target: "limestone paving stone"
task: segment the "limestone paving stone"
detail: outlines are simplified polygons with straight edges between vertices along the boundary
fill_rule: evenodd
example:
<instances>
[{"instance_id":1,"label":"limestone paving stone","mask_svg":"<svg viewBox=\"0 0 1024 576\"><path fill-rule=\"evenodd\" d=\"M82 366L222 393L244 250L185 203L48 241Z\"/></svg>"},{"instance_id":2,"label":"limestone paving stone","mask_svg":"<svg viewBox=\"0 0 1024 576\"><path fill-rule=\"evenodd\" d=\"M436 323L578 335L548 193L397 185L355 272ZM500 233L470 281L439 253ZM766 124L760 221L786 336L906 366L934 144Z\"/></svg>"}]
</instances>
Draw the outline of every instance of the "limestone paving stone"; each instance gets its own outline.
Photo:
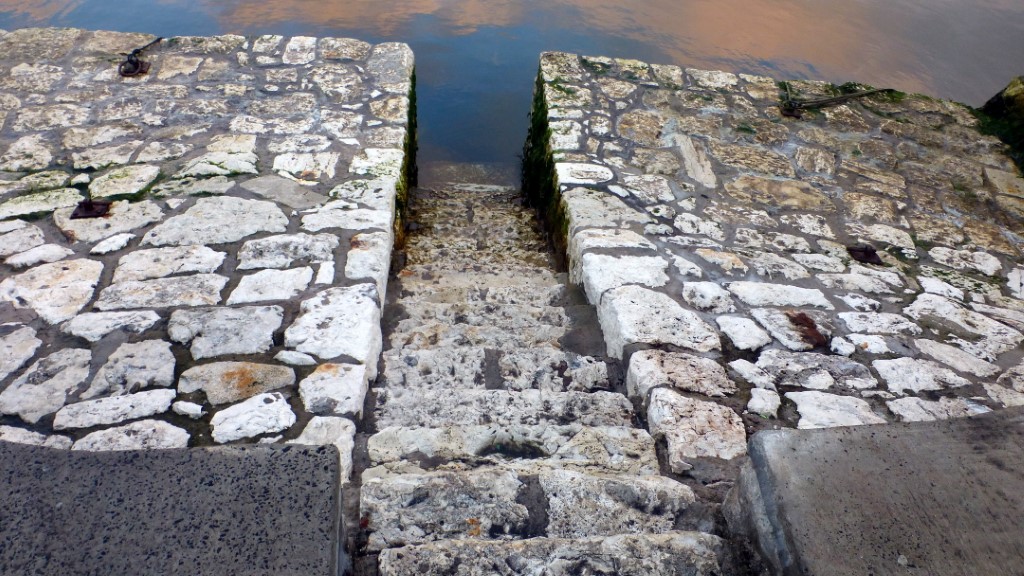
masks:
<instances>
[{"instance_id":1,"label":"limestone paving stone","mask_svg":"<svg viewBox=\"0 0 1024 576\"><path fill-rule=\"evenodd\" d=\"M54 222L70 241L96 242L125 234L162 220L164 213L157 204L147 199L139 202L122 201L113 202L106 216L98 219L70 219L74 208L60 208L53 213Z\"/></svg>"},{"instance_id":2,"label":"limestone paving stone","mask_svg":"<svg viewBox=\"0 0 1024 576\"><path fill-rule=\"evenodd\" d=\"M365 398L369 385L366 366L326 363L320 365L308 376L299 383L300 396L307 411L316 414L352 415L357 418L361 417Z\"/></svg>"},{"instance_id":3,"label":"limestone paving stone","mask_svg":"<svg viewBox=\"0 0 1024 576\"><path fill-rule=\"evenodd\" d=\"M283 309L277 305L257 307L223 308L180 310L173 311L168 324L167 333L172 340L189 346L192 357L197 360L212 357L233 354L256 354L266 352L273 346L273 334L283 323Z\"/></svg>"},{"instance_id":4,"label":"limestone paving stone","mask_svg":"<svg viewBox=\"0 0 1024 576\"><path fill-rule=\"evenodd\" d=\"M178 391L183 394L201 391L205 393L208 401L215 406L247 399L274 390L294 385L295 381L294 369L284 366L246 362L216 362L192 367L182 373L177 384Z\"/></svg>"},{"instance_id":5,"label":"limestone paving stone","mask_svg":"<svg viewBox=\"0 0 1024 576\"><path fill-rule=\"evenodd\" d=\"M243 276L236 287L231 293L227 300L227 305L274 300L291 300L304 291L309 285L313 278L313 270L309 266L287 270L260 270L254 273Z\"/></svg>"},{"instance_id":6,"label":"limestone paving stone","mask_svg":"<svg viewBox=\"0 0 1024 576\"><path fill-rule=\"evenodd\" d=\"M816 391L790 392L785 394L785 398L796 403L800 418L797 427L801 429L824 428L842 426L854 426L872 424L885 424L886 420L873 412L867 401L849 396L842 396Z\"/></svg>"},{"instance_id":7,"label":"limestone paving stone","mask_svg":"<svg viewBox=\"0 0 1024 576\"><path fill-rule=\"evenodd\" d=\"M284 232L288 221L287 217L272 202L226 197L199 198L195 205L183 214L169 218L148 232L143 239L143 244L156 246L173 245L219 244L236 241L259 232Z\"/></svg>"},{"instance_id":8,"label":"limestone paving stone","mask_svg":"<svg viewBox=\"0 0 1024 576\"><path fill-rule=\"evenodd\" d=\"M7 387L0 394L0 413L19 416L23 421L33 424L45 416L54 413L64 405L69 395L88 378L91 355L90 350L69 348L57 351L35 362Z\"/></svg>"},{"instance_id":9,"label":"limestone paving stone","mask_svg":"<svg viewBox=\"0 0 1024 576\"><path fill-rule=\"evenodd\" d=\"M365 365L370 378L375 378L377 361L382 349L382 339L379 326L381 315L375 284L359 284L351 287L328 289L301 303L299 317L285 330L285 345L300 352L311 354L323 359L330 359L345 355Z\"/></svg>"},{"instance_id":10,"label":"limestone paving stone","mask_svg":"<svg viewBox=\"0 0 1024 576\"><path fill-rule=\"evenodd\" d=\"M174 382L174 371L176 362L169 343L161 340L149 340L140 342L122 344L113 352L95 374L88 388L78 397L83 400L103 396L118 396L153 386L158 387L170 387Z\"/></svg>"},{"instance_id":11,"label":"limestone paving stone","mask_svg":"<svg viewBox=\"0 0 1024 576\"><path fill-rule=\"evenodd\" d=\"M645 401L651 389L662 386L684 391L698 393L710 397L722 397L736 393L737 387L727 376L724 368L714 360L683 353L674 353L657 350L645 350L634 353L631 357L626 379L627 388L631 396Z\"/></svg>"},{"instance_id":12,"label":"limestone paving stone","mask_svg":"<svg viewBox=\"0 0 1024 576\"><path fill-rule=\"evenodd\" d=\"M296 264L334 261L334 252L338 249L339 241L336 236L329 234L310 235L301 233L292 235L271 236L245 242L238 253L239 264L238 268L243 270L263 268L287 268Z\"/></svg>"},{"instance_id":13,"label":"limestone paving stone","mask_svg":"<svg viewBox=\"0 0 1024 576\"><path fill-rule=\"evenodd\" d=\"M56 244L44 244L14 255L7 258L4 263L16 269L29 267L43 263L50 263L62 260L74 254L72 250Z\"/></svg>"},{"instance_id":14,"label":"limestone paving stone","mask_svg":"<svg viewBox=\"0 0 1024 576\"><path fill-rule=\"evenodd\" d=\"M667 388L657 388L651 392L647 415L652 436L664 438L667 444L669 467L678 474L692 468L691 459L706 457L730 459L746 454L746 435L742 421L738 415L730 409L715 403L687 398Z\"/></svg>"},{"instance_id":15,"label":"limestone paving stone","mask_svg":"<svg viewBox=\"0 0 1024 576\"><path fill-rule=\"evenodd\" d=\"M186 430L160 420L140 420L125 425L97 431L88 434L75 442L71 449L86 451L117 451L186 448L191 437Z\"/></svg>"},{"instance_id":16,"label":"limestone paving stone","mask_svg":"<svg viewBox=\"0 0 1024 576\"><path fill-rule=\"evenodd\" d=\"M61 325L62 332L83 338L90 342L97 342L107 335L118 330L134 333L140 333L144 332L153 326L160 320L160 316L152 311L130 311L128 312L92 312L80 314Z\"/></svg>"},{"instance_id":17,"label":"limestone paving stone","mask_svg":"<svg viewBox=\"0 0 1024 576\"><path fill-rule=\"evenodd\" d=\"M43 233L37 226L25 224L22 220L14 220L13 223L20 223L19 227L13 228L0 236L0 258L4 258L21 253L31 249L45 244L46 241Z\"/></svg>"},{"instance_id":18,"label":"limestone paving stone","mask_svg":"<svg viewBox=\"0 0 1024 576\"><path fill-rule=\"evenodd\" d=\"M256 395L242 402L223 409L215 413L211 419L210 424L213 428L212 435L215 442L222 443L285 430L295 423L296 417L284 396L276 392Z\"/></svg>"},{"instance_id":19,"label":"limestone paving stone","mask_svg":"<svg viewBox=\"0 0 1024 576\"><path fill-rule=\"evenodd\" d=\"M110 285L101 292L95 304L96 308L103 311L136 308L162 308L182 306L208 306L218 304L221 300L220 292L228 282L228 277L212 274L197 274L190 276L175 277L141 281L126 281Z\"/></svg>"},{"instance_id":20,"label":"limestone paving stone","mask_svg":"<svg viewBox=\"0 0 1024 576\"><path fill-rule=\"evenodd\" d=\"M97 261L86 259L71 260L38 265L23 273L9 277L0 282L0 301L8 301L17 308L29 308L50 324L56 324L71 318L90 301L103 269L103 264Z\"/></svg>"},{"instance_id":21,"label":"limestone paving stone","mask_svg":"<svg viewBox=\"0 0 1024 576\"><path fill-rule=\"evenodd\" d=\"M89 428L102 425L116 424L128 420L148 417L165 412L169 409L176 394L175 390L154 390L79 402L67 405L56 413L52 427L57 430L80 428Z\"/></svg>"},{"instance_id":22,"label":"limestone paving stone","mask_svg":"<svg viewBox=\"0 0 1024 576\"><path fill-rule=\"evenodd\" d=\"M226 255L224 252L215 251L205 246L183 246L142 250L137 250L120 258L112 279L114 283L137 280L146 280L186 273L213 273L220 267Z\"/></svg>"},{"instance_id":23,"label":"limestone paving stone","mask_svg":"<svg viewBox=\"0 0 1024 576\"><path fill-rule=\"evenodd\" d=\"M0 365L0 382L24 365L35 353L42 343L37 337L37 332L32 327L13 325L0 326Z\"/></svg>"},{"instance_id":24,"label":"limestone paving stone","mask_svg":"<svg viewBox=\"0 0 1024 576\"><path fill-rule=\"evenodd\" d=\"M598 314L607 344L609 356L622 359L625 346L635 344L672 344L700 352L719 349L721 345L717 332L693 312L683 309L676 301L665 295L642 287L629 285L608 290L598 305Z\"/></svg>"}]
</instances>

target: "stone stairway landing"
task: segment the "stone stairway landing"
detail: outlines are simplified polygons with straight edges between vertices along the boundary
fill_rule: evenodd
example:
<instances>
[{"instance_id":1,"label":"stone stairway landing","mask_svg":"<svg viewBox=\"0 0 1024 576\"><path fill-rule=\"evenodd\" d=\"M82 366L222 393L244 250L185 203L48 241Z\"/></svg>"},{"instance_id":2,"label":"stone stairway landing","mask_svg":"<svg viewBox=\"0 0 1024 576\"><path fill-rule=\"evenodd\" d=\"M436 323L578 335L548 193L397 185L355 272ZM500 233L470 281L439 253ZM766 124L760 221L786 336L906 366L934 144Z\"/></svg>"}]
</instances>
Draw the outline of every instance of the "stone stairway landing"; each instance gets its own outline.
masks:
<instances>
[{"instance_id":1,"label":"stone stairway landing","mask_svg":"<svg viewBox=\"0 0 1024 576\"><path fill-rule=\"evenodd\" d=\"M579 293L555 267L555 259L516 187L491 178L488 170L447 166L431 170L412 198L403 266L390 282L382 370L373 390L373 412L368 424L365 462L359 477L359 550L362 570L387 575L590 573L641 574L711 574L718 570L722 544L716 536L686 531L696 497L690 487L660 475L654 439L638 425L633 405L623 394L622 372L616 361L603 356L603 346L577 343L601 341L600 330ZM470 183L450 181L460 172L480 180Z\"/></svg>"}]
</instances>

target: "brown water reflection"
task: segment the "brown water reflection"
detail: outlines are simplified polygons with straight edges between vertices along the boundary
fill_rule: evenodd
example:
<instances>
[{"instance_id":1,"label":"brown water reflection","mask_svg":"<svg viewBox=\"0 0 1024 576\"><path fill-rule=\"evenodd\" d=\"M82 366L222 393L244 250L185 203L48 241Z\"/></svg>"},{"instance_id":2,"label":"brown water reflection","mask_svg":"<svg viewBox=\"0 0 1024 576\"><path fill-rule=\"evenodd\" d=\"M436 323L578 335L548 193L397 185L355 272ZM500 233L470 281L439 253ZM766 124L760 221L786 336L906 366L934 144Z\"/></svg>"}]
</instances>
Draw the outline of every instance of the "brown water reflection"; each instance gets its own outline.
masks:
<instances>
[{"instance_id":1,"label":"brown water reflection","mask_svg":"<svg viewBox=\"0 0 1024 576\"><path fill-rule=\"evenodd\" d=\"M978 105L1024 68L1024 0L673 0L548 0L543 3L511 0L118 0L0 0L0 28L30 25L61 25L143 31L161 34L207 34L220 32L353 35L373 41L398 40L409 42L416 51L421 85L421 155L452 159L511 158L525 134L525 115L538 51L569 50L785 77L812 77L838 82L857 81L955 99Z\"/></svg>"}]
</instances>

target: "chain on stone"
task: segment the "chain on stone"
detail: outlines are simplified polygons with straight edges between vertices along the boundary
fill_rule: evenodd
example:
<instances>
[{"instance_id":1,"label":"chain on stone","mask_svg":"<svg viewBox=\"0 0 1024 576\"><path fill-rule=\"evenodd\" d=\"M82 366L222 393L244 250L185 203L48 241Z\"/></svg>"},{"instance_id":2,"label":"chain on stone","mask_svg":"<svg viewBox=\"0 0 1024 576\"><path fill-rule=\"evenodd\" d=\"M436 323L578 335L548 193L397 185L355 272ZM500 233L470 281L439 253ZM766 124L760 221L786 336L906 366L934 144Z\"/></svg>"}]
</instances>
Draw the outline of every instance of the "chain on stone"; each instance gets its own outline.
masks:
<instances>
[{"instance_id":1,"label":"chain on stone","mask_svg":"<svg viewBox=\"0 0 1024 576\"><path fill-rule=\"evenodd\" d=\"M123 77L136 77L147 73L150 67L150 63L140 59L141 53L162 41L163 37L159 37L154 40L143 47L135 49L126 54L122 53L126 56L126 60L118 65L118 73Z\"/></svg>"}]
</instances>

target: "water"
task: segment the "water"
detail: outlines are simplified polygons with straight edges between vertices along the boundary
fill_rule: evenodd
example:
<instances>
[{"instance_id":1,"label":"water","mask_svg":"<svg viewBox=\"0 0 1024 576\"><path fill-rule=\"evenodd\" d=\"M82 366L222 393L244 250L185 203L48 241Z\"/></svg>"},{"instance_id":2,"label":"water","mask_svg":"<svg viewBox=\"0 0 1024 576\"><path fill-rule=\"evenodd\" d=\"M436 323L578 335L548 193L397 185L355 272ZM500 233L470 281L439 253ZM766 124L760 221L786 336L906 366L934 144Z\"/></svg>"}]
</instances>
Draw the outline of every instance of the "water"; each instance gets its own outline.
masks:
<instances>
[{"instance_id":1,"label":"water","mask_svg":"<svg viewBox=\"0 0 1024 576\"><path fill-rule=\"evenodd\" d=\"M408 41L417 57L421 161L515 162L526 135L526 119L539 52L561 50L792 78L814 78L837 82L854 81L932 95L980 105L1016 75L1024 73L1024 2L1017 0L689 0L406 0L392 3L384 0L0 0L0 29L30 26L63 26L145 32L161 35L206 35L223 33L351 36L373 42Z\"/></svg>"}]
</instances>

